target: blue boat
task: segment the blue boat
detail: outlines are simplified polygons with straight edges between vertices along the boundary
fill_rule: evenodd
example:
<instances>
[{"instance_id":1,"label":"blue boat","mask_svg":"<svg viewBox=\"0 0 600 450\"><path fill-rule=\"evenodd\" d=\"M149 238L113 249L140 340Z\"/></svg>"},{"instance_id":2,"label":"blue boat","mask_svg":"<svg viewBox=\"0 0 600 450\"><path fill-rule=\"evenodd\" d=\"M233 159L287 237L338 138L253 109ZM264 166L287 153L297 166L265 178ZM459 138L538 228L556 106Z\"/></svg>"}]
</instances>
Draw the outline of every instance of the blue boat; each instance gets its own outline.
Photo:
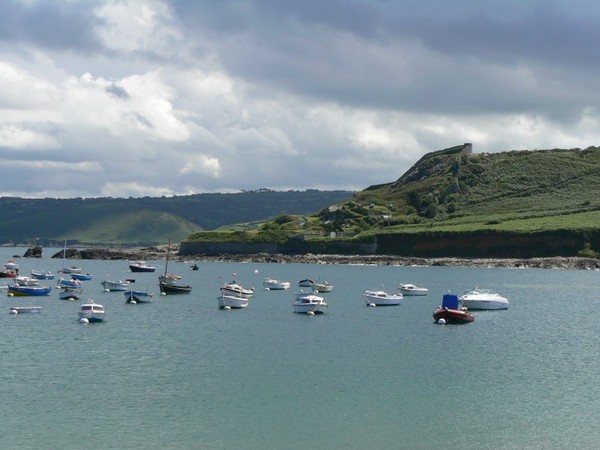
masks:
<instances>
[{"instance_id":1,"label":"blue boat","mask_svg":"<svg viewBox=\"0 0 600 450\"><path fill-rule=\"evenodd\" d=\"M54 274L48 271L32 270L31 271L31 277L40 280L49 280L54 279Z\"/></svg>"},{"instance_id":2,"label":"blue boat","mask_svg":"<svg viewBox=\"0 0 600 450\"><path fill-rule=\"evenodd\" d=\"M124 291L124 295L126 299L126 303L148 303L152 301L153 294L145 291L132 290Z\"/></svg>"},{"instance_id":3,"label":"blue boat","mask_svg":"<svg viewBox=\"0 0 600 450\"><path fill-rule=\"evenodd\" d=\"M42 296L50 294L52 287L50 286L23 286L17 284L13 285L8 285L8 295L19 296Z\"/></svg>"},{"instance_id":4,"label":"blue boat","mask_svg":"<svg viewBox=\"0 0 600 450\"><path fill-rule=\"evenodd\" d=\"M89 274L90 273L85 274L79 273L72 273L71 275L72 279L80 281L88 281L93 279L93 275Z\"/></svg>"}]
</instances>

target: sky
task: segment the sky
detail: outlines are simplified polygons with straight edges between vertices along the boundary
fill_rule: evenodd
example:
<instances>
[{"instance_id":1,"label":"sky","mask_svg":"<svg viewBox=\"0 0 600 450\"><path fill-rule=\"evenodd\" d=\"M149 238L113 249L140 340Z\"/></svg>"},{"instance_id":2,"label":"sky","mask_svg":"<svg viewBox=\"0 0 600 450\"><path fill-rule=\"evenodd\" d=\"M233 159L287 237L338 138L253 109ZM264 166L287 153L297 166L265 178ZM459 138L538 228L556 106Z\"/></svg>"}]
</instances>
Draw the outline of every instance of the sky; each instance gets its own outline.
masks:
<instances>
[{"instance_id":1,"label":"sky","mask_svg":"<svg viewBox=\"0 0 600 450\"><path fill-rule=\"evenodd\" d=\"M475 153L560 148L586 148L600 144L600 3L588 0L264 0L7 0L0 2L0 195L31 198L152 197L260 189L289 190L361 190L371 185L395 181L425 153L471 142Z\"/></svg>"}]
</instances>

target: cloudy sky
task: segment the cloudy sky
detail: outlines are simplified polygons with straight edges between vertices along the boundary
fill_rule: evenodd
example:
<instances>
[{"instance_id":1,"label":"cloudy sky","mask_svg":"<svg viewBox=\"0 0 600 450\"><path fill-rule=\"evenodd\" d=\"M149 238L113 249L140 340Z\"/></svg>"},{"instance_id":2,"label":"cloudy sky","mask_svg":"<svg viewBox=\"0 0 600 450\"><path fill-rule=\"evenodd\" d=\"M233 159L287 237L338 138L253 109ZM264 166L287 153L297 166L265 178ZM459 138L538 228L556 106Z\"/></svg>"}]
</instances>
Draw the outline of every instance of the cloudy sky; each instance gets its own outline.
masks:
<instances>
[{"instance_id":1,"label":"cloudy sky","mask_svg":"<svg viewBox=\"0 0 600 450\"><path fill-rule=\"evenodd\" d=\"M367 186L396 180L424 153L472 141L475 153L526 149L581 148L600 145L600 3L580 0L277 0L3 0L0 6L0 195L28 197L138 197L249 190L265 187L278 190L331 189L361 190Z\"/></svg>"}]
</instances>

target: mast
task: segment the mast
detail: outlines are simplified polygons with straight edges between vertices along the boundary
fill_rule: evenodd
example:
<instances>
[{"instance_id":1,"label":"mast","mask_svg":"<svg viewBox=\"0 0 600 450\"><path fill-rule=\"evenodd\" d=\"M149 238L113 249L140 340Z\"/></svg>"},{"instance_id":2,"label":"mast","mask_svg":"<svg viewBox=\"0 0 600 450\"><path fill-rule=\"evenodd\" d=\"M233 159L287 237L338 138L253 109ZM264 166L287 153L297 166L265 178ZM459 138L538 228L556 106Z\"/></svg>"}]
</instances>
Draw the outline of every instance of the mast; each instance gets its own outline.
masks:
<instances>
[{"instance_id":1,"label":"mast","mask_svg":"<svg viewBox=\"0 0 600 450\"><path fill-rule=\"evenodd\" d=\"M164 277L165 281L166 281L168 266L169 257L170 253L171 241L169 237L168 243L168 247L166 259Z\"/></svg>"}]
</instances>

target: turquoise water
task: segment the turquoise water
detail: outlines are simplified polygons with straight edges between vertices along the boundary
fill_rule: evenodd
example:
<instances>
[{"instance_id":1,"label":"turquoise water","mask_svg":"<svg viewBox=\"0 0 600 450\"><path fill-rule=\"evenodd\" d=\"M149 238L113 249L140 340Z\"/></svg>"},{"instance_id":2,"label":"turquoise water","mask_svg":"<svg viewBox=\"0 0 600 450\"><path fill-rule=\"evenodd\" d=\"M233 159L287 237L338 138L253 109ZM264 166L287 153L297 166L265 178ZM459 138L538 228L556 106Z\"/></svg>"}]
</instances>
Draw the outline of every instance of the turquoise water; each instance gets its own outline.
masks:
<instances>
[{"instance_id":1,"label":"turquoise water","mask_svg":"<svg viewBox=\"0 0 600 450\"><path fill-rule=\"evenodd\" d=\"M325 449L436 448L455 449L592 448L600 438L599 339L600 273L593 271L484 269L440 267L392 267L284 264L200 263L200 271L189 271L189 264L173 263L169 272L180 273L193 288L191 295L159 297L156 274L127 273L127 261L75 261L96 279L84 283L85 295L103 304L107 311L105 324L78 324L77 312L81 302L60 301L56 292L44 298L8 298L2 290L0 317L1 364L3 377L0 411L3 448L299 449ZM512 302L508 311L477 311L475 323L458 326L434 324L431 314L445 291L460 292L477 285L501 292ZM329 314L310 317L291 313L292 291L262 291L261 281L265 276L292 281L320 277L336 286L328 296ZM362 297L363 290L382 286L391 291L401 281L429 287L428 297L407 297L401 306L367 308ZM219 285L234 278L244 285L257 287L257 293L245 310L219 311L216 300ZM111 278L135 278L136 288L156 293L152 304L127 305L121 293L103 293L100 283L109 272ZM34 268L57 271L63 262L49 257L61 249L44 249L43 260L19 258L22 275ZM42 314L9 315L10 305L43 305ZM0 264L26 249L2 248ZM163 262L149 260L161 271Z\"/></svg>"}]
</instances>

